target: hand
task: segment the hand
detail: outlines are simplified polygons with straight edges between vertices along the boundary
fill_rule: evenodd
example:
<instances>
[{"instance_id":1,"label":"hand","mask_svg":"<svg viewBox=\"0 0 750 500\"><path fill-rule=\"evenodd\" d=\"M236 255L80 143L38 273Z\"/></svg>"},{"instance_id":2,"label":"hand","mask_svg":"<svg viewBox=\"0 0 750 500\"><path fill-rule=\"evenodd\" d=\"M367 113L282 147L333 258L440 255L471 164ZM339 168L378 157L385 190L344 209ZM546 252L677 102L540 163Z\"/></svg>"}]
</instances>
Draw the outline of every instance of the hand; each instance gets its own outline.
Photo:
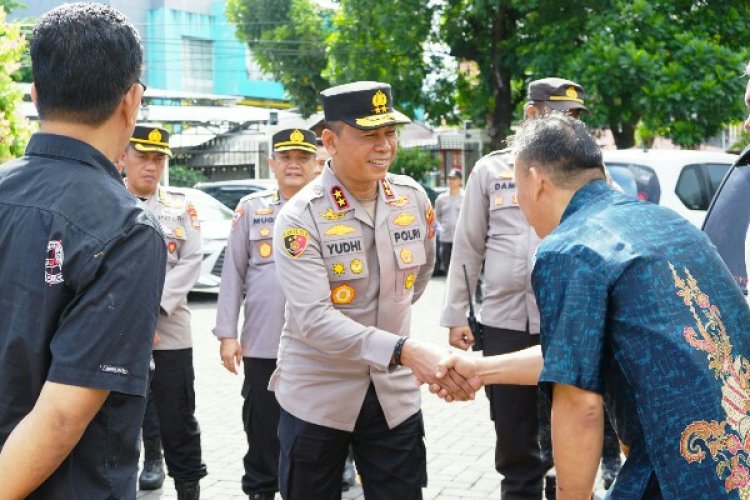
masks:
<instances>
[{"instance_id":1,"label":"hand","mask_svg":"<svg viewBox=\"0 0 750 500\"><path fill-rule=\"evenodd\" d=\"M474 344L475 340L470 328L466 326L450 327L449 340L450 345L458 349L467 350Z\"/></svg>"},{"instance_id":2,"label":"hand","mask_svg":"<svg viewBox=\"0 0 750 500\"><path fill-rule=\"evenodd\" d=\"M155 332L154 337L152 344L153 347L156 347L160 342L160 337L158 333L159 332Z\"/></svg>"},{"instance_id":3,"label":"hand","mask_svg":"<svg viewBox=\"0 0 750 500\"><path fill-rule=\"evenodd\" d=\"M242 359L242 354L240 342L236 339L232 338L221 339L220 350L220 355L223 367L232 373L237 374L237 368L241 365Z\"/></svg>"},{"instance_id":4,"label":"hand","mask_svg":"<svg viewBox=\"0 0 750 500\"><path fill-rule=\"evenodd\" d=\"M436 377L442 379L454 372L464 379L471 385L474 390L479 390L484 384L478 373L477 361L472 357L465 355L452 353L439 361L439 368ZM429 388L431 392L435 394L449 402L459 399L449 392L444 389L440 384L431 384Z\"/></svg>"},{"instance_id":5,"label":"hand","mask_svg":"<svg viewBox=\"0 0 750 500\"><path fill-rule=\"evenodd\" d=\"M465 400L474 399L476 389L453 369L447 375L439 379L437 375L438 369L438 362L447 354L444 350L428 343L420 342L410 338L403 345L401 356L401 361L403 365L411 368L419 384L425 383L436 384L446 391L455 400Z\"/></svg>"}]
</instances>

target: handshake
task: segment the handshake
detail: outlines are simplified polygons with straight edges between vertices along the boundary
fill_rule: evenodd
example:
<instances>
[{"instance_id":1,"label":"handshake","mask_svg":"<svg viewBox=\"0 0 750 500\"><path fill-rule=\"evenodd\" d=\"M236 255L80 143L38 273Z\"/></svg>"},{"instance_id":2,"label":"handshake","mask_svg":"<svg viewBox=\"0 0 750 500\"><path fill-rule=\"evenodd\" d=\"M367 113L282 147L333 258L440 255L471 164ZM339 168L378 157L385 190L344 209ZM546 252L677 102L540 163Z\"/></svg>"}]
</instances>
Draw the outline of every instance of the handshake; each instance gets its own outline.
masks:
<instances>
[{"instance_id":1,"label":"handshake","mask_svg":"<svg viewBox=\"0 0 750 500\"><path fill-rule=\"evenodd\" d=\"M411 338L402 347L401 361L403 365L411 368L419 384L428 383L431 392L448 402L473 400L476 393L485 383L480 376L477 360L465 354L452 353L432 344L418 341Z\"/></svg>"}]
</instances>

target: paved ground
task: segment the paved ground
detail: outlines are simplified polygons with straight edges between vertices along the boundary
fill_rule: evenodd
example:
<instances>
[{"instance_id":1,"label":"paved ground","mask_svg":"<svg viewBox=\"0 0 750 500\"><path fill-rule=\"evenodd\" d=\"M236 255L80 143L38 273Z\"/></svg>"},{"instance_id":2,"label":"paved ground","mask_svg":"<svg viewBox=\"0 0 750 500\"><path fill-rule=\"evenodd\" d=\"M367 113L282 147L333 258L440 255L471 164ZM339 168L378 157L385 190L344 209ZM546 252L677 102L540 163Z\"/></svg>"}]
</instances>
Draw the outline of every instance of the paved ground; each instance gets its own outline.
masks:
<instances>
[{"instance_id":1,"label":"paved ground","mask_svg":"<svg viewBox=\"0 0 750 500\"><path fill-rule=\"evenodd\" d=\"M240 394L241 378L224 370L220 364L218 353L218 343L210 332L215 318L215 296L190 296L195 353L197 417L201 426L204 458L210 474L201 481L202 499L233 499L246 498L241 491L242 460L246 444L240 417L242 401ZM457 500L470 498L499 499L500 476L494 471L494 433L489 417L488 404L483 392L473 402L446 404L423 389L423 409L426 431L429 485L424 491L425 499ZM439 326L439 315L444 293L444 278L433 278L424 295L413 309L412 334L417 338L447 345L447 331ZM151 500L176 498L171 479L168 478L163 489L152 492L139 492L138 498ZM343 499L364 499L361 489L357 487L343 494Z\"/></svg>"}]
</instances>

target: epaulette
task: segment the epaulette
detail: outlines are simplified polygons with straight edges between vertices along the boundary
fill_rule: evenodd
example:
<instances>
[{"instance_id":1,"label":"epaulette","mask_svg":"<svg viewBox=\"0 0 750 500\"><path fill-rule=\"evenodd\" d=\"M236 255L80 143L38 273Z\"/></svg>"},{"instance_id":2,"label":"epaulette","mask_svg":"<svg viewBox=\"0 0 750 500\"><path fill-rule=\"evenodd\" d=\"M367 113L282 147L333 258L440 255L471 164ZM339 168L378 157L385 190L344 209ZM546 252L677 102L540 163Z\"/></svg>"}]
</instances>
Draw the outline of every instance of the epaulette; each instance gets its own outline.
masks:
<instances>
[{"instance_id":1,"label":"epaulette","mask_svg":"<svg viewBox=\"0 0 750 500\"><path fill-rule=\"evenodd\" d=\"M388 180L390 182L397 185L408 186L417 189L423 189L421 185L415 180L412 177L405 175L389 173L386 177Z\"/></svg>"},{"instance_id":2,"label":"epaulette","mask_svg":"<svg viewBox=\"0 0 750 500\"><path fill-rule=\"evenodd\" d=\"M324 190L320 181L320 175L318 177L306 185L285 205L285 209L297 215L299 215L304 212L313 200L323 197L324 193Z\"/></svg>"},{"instance_id":3,"label":"epaulette","mask_svg":"<svg viewBox=\"0 0 750 500\"><path fill-rule=\"evenodd\" d=\"M160 204L167 206L174 207L184 205L186 201L187 197L185 193L169 189L169 187L161 186L158 189L158 200Z\"/></svg>"},{"instance_id":4,"label":"epaulette","mask_svg":"<svg viewBox=\"0 0 750 500\"><path fill-rule=\"evenodd\" d=\"M274 196L278 189L269 189L267 190L257 191L249 194L242 197L238 203L238 206L247 201L250 201L254 199L258 199L266 197L270 197Z\"/></svg>"}]
</instances>

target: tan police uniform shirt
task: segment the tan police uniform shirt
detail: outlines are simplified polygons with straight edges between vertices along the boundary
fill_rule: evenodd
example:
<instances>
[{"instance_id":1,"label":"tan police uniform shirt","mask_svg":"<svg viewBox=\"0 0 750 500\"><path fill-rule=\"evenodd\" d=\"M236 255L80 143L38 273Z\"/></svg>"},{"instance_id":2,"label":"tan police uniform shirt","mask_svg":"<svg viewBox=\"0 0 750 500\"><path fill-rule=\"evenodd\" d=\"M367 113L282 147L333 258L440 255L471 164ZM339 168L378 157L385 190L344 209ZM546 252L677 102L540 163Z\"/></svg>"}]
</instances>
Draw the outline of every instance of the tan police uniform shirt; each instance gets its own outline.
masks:
<instances>
[{"instance_id":1,"label":"tan police uniform shirt","mask_svg":"<svg viewBox=\"0 0 750 500\"><path fill-rule=\"evenodd\" d=\"M190 323L190 311L187 304L187 295L194 285L200 275L202 258L202 243L198 215L194 206L183 193L173 191L165 187L159 187L151 197L144 201L144 205L153 213L159 222L164 235L167 248L167 264L165 281L160 306L160 313L156 328L160 341L153 350L174 350L192 347L192 341Z\"/></svg>"},{"instance_id":2,"label":"tan police uniform shirt","mask_svg":"<svg viewBox=\"0 0 750 500\"><path fill-rule=\"evenodd\" d=\"M440 228L440 241L449 243L454 241L455 230L463 201L464 195L463 189L456 195L452 195L448 192L441 193L436 199L434 208L436 219Z\"/></svg>"},{"instance_id":3,"label":"tan police uniform shirt","mask_svg":"<svg viewBox=\"0 0 750 500\"><path fill-rule=\"evenodd\" d=\"M452 260L447 281L447 293L440 324L446 327L463 326L467 324L466 316L470 294L467 290L463 268L464 264L468 273L470 290L474 290L484 261L484 300L481 311L481 323L491 327L521 331L525 331L528 325L530 333L539 334L539 313L531 284L531 274L535 253L540 241L534 230L527 222L518 204L512 168L514 159L507 150L492 152L477 162L469 177L453 243Z\"/></svg>"},{"instance_id":4,"label":"tan police uniform shirt","mask_svg":"<svg viewBox=\"0 0 750 500\"><path fill-rule=\"evenodd\" d=\"M420 409L420 392L410 368L389 366L398 337L409 335L411 304L419 298L429 281L435 259L434 214L423 189L412 178L390 174L379 184L373 219L326 165L322 174L291 199L278 216L275 227L276 269L287 303L277 365L269 386L284 409L296 417L311 423L347 431L353 430L369 385L373 383L389 427L393 428Z\"/></svg>"},{"instance_id":5,"label":"tan police uniform shirt","mask_svg":"<svg viewBox=\"0 0 750 500\"><path fill-rule=\"evenodd\" d=\"M214 334L219 338L237 338L237 327L240 307L244 300L244 321L241 338L242 355L246 357L272 359L277 357L280 336L284 321L284 311L285 299L277 278L274 263L273 230L275 219L285 202L277 189L252 194L245 197L238 203L224 258Z\"/></svg>"}]
</instances>

